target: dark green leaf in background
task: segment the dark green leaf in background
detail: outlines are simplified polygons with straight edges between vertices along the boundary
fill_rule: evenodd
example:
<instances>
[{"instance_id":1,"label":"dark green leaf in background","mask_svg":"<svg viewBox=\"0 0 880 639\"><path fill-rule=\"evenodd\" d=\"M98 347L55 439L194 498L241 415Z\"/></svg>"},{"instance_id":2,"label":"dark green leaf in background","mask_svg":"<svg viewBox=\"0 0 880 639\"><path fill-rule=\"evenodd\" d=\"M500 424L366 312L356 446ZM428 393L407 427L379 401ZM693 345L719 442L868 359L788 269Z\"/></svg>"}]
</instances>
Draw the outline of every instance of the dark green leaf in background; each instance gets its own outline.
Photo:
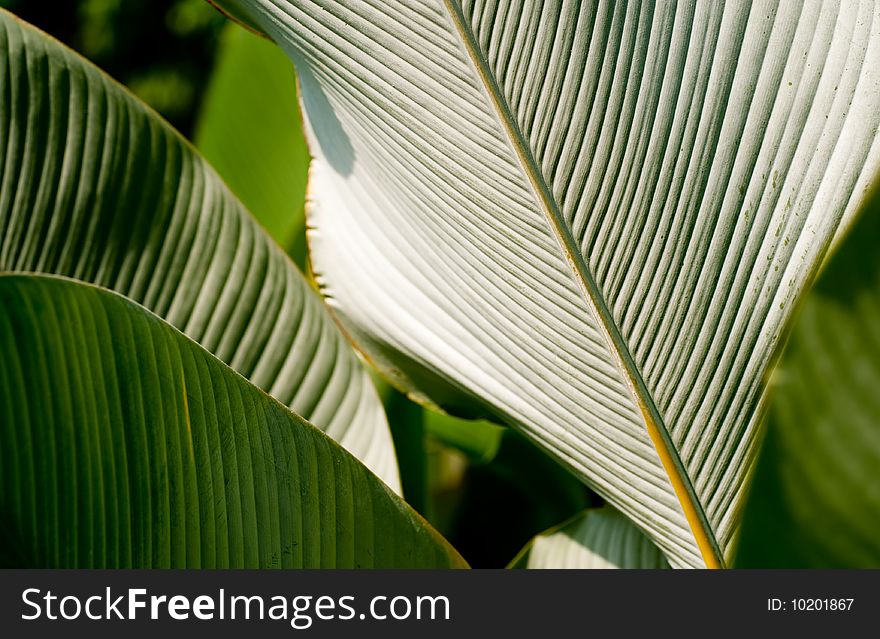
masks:
<instances>
[{"instance_id":1,"label":"dark green leaf in background","mask_svg":"<svg viewBox=\"0 0 880 639\"><path fill-rule=\"evenodd\" d=\"M807 297L795 321L782 359L772 378L767 431L744 519L737 559L739 567L880 568L880 250L880 192L877 188Z\"/></svg>"},{"instance_id":2,"label":"dark green leaf in background","mask_svg":"<svg viewBox=\"0 0 880 639\"><path fill-rule=\"evenodd\" d=\"M223 31L213 76L203 103L194 138L197 147L268 233L291 254L297 264L303 269L306 256L304 218L304 203L309 157L301 127L293 66L281 50L273 43L230 23Z\"/></svg>"}]
</instances>

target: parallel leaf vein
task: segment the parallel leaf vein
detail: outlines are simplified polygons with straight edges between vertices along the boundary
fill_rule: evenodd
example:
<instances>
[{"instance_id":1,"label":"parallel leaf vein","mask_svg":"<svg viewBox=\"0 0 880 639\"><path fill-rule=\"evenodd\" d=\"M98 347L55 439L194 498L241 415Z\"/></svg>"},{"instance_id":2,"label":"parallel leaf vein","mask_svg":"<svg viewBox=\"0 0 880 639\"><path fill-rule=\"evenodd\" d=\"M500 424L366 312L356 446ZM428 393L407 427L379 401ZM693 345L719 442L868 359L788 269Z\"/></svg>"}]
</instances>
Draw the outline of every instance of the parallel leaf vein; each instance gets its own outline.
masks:
<instances>
[{"instance_id":1,"label":"parallel leaf vein","mask_svg":"<svg viewBox=\"0 0 880 639\"><path fill-rule=\"evenodd\" d=\"M540 169L481 50L457 0L443 0L452 23L459 35L464 49L481 81L481 85L498 117L537 201L561 247L565 258L572 270L588 306L595 316L612 356L620 371L645 422L646 428L678 499L707 567L713 568L724 567L723 554L700 501L651 394L599 288L565 221Z\"/></svg>"}]
</instances>

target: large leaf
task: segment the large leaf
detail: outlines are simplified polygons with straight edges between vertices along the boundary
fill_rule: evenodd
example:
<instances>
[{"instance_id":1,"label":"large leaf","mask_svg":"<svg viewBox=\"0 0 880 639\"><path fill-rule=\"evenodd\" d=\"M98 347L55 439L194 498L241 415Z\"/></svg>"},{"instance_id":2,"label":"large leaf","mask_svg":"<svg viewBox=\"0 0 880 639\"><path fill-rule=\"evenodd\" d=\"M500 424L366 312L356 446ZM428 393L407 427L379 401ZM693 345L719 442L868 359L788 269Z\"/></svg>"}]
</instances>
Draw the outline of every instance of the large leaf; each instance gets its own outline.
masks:
<instances>
[{"instance_id":1,"label":"large leaf","mask_svg":"<svg viewBox=\"0 0 880 639\"><path fill-rule=\"evenodd\" d=\"M793 305L880 166L880 6L875 2L553 2L446 0L219 0L260 27L292 56L300 78L301 98L313 144L311 246L316 276L334 310L364 351L397 383L452 411L486 414L525 431L631 518L663 549L674 566L719 566L728 562L756 449L762 383Z\"/></svg>"},{"instance_id":2,"label":"large leaf","mask_svg":"<svg viewBox=\"0 0 880 639\"><path fill-rule=\"evenodd\" d=\"M196 146L265 229L282 247L295 250L292 254L300 266L304 266L305 256L304 200L309 158L301 128L293 67L283 52L267 40L259 37L234 24L229 24L223 31L209 89L205 95L194 138Z\"/></svg>"},{"instance_id":3,"label":"large leaf","mask_svg":"<svg viewBox=\"0 0 880 639\"><path fill-rule=\"evenodd\" d=\"M337 444L148 311L115 293L51 276L0 275L0 481L3 563L39 567L442 567L464 565L456 552L394 493Z\"/></svg>"},{"instance_id":4,"label":"large leaf","mask_svg":"<svg viewBox=\"0 0 880 639\"><path fill-rule=\"evenodd\" d=\"M548 569L599 569L612 568L633 569L637 568L646 569L669 568L668 563L659 549L648 539L625 517L608 505L597 509L591 509L564 523L535 537L511 563L511 568Z\"/></svg>"},{"instance_id":5,"label":"large leaf","mask_svg":"<svg viewBox=\"0 0 880 639\"><path fill-rule=\"evenodd\" d=\"M249 379L342 443L394 488L400 488L388 425L373 386L320 301L284 253L268 238L203 159L159 117L82 58L5 12L0 11L0 271L38 271L65 275L116 290L158 314Z\"/></svg>"},{"instance_id":6,"label":"large leaf","mask_svg":"<svg viewBox=\"0 0 880 639\"><path fill-rule=\"evenodd\" d=\"M876 249L880 234L880 182L874 195L806 298L771 384L767 439L762 450L744 519L737 560L739 566L880 568L880 352L880 252Z\"/></svg>"}]
</instances>

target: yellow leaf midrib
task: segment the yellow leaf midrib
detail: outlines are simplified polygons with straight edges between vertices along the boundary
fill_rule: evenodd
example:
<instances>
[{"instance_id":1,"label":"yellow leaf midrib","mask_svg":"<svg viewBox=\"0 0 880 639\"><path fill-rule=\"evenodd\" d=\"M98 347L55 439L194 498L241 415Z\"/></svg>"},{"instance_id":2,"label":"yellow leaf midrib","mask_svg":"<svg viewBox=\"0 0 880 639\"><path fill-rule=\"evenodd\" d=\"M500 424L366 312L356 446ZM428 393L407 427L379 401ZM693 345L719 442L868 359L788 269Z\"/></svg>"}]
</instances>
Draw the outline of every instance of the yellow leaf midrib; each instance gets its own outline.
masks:
<instances>
[{"instance_id":1,"label":"yellow leaf midrib","mask_svg":"<svg viewBox=\"0 0 880 639\"><path fill-rule=\"evenodd\" d=\"M553 196L515 120L483 53L479 49L473 33L466 21L457 0L443 0L452 22L460 37L465 50L500 121L534 195L562 249L588 306L596 318L612 356L631 393L633 400L643 417L647 431L691 529L695 542L708 568L724 568L723 554L705 513L663 420L604 298L563 217Z\"/></svg>"}]
</instances>

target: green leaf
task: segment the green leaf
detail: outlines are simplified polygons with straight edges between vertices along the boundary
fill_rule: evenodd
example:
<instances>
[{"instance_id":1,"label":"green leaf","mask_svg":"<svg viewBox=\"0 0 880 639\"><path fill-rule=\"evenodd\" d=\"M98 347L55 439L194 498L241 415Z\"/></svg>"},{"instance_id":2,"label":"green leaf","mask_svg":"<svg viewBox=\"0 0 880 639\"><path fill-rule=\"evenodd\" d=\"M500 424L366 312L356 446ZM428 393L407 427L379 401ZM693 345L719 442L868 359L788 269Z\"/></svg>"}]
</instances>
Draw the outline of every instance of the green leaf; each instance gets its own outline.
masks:
<instances>
[{"instance_id":1,"label":"green leaf","mask_svg":"<svg viewBox=\"0 0 880 639\"><path fill-rule=\"evenodd\" d=\"M308 227L316 280L349 334L395 384L456 414L483 415L519 429L560 460L650 536L675 566L724 566L731 558L750 470L756 457L763 382L794 304L880 168L880 28L880 5L870 3L569 2L565 3L369 0L221 0L256 23L292 57L297 67L312 162Z\"/></svg>"},{"instance_id":2,"label":"green leaf","mask_svg":"<svg viewBox=\"0 0 880 639\"><path fill-rule=\"evenodd\" d=\"M424 420L425 424L425 432L445 445L455 448L463 453L474 463L489 463L495 458L501 446L506 428L484 421L470 421L457 418L431 410L425 410Z\"/></svg>"},{"instance_id":3,"label":"green leaf","mask_svg":"<svg viewBox=\"0 0 880 639\"><path fill-rule=\"evenodd\" d=\"M372 383L321 302L287 256L264 233L201 156L153 112L86 61L8 13L0 14L0 271L51 272L113 289L155 312L261 388L322 429L358 457L396 490L400 487L387 421Z\"/></svg>"},{"instance_id":4,"label":"green leaf","mask_svg":"<svg viewBox=\"0 0 880 639\"><path fill-rule=\"evenodd\" d=\"M112 292L52 276L0 275L0 388L0 516L5 563L33 567L441 567L464 566L458 554L410 508L364 466L325 435L254 386L151 312Z\"/></svg>"},{"instance_id":5,"label":"green leaf","mask_svg":"<svg viewBox=\"0 0 880 639\"><path fill-rule=\"evenodd\" d=\"M304 204L309 157L302 131L292 64L278 47L234 24L229 24L222 33L215 67L196 127L195 145L271 237L286 249L296 248L293 258L302 269L305 263L305 245Z\"/></svg>"},{"instance_id":6,"label":"green leaf","mask_svg":"<svg viewBox=\"0 0 880 639\"><path fill-rule=\"evenodd\" d=\"M391 430L398 459L403 496L412 507L424 515L428 516L428 496L426 456L422 407L410 401L404 395L391 388L387 387L377 389L384 398L383 403Z\"/></svg>"},{"instance_id":7,"label":"green leaf","mask_svg":"<svg viewBox=\"0 0 880 639\"><path fill-rule=\"evenodd\" d=\"M880 182L877 190L813 287L798 314L779 365L771 380L766 441L763 446L744 519L737 559L738 567L856 568L880 568L880 370L880 253L876 250L880 231Z\"/></svg>"},{"instance_id":8,"label":"green leaf","mask_svg":"<svg viewBox=\"0 0 880 639\"><path fill-rule=\"evenodd\" d=\"M511 563L510 568L548 569L561 568L574 569L639 568L646 569L669 568L668 563L660 550L625 517L608 505L597 509L588 510L564 523L535 537Z\"/></svg>"}]
</instances>

